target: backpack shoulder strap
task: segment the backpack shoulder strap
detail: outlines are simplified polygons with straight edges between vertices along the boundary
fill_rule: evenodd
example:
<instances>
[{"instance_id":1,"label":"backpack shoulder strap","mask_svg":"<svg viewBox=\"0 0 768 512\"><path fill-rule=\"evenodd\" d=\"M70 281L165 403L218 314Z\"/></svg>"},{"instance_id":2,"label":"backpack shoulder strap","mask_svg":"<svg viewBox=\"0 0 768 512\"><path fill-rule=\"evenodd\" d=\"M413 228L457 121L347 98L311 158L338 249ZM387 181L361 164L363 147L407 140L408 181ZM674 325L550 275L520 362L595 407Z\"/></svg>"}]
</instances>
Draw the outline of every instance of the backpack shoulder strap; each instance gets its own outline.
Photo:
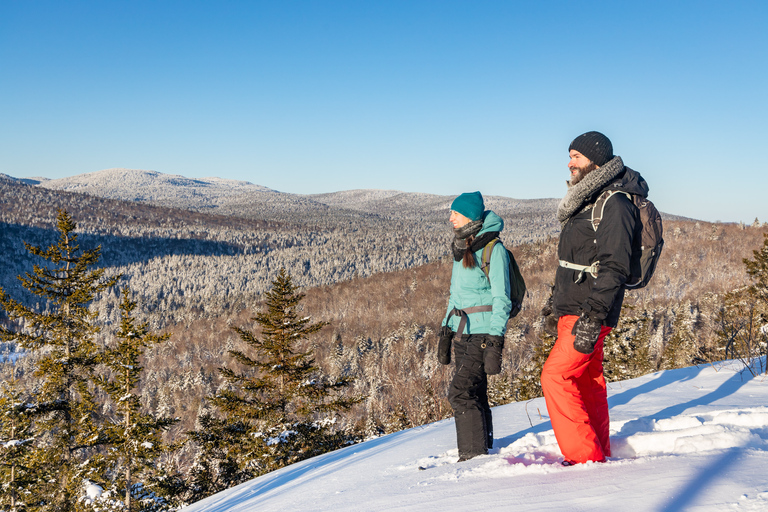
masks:
<instances>
[{"instance_id":1,"label":"backpack shoulder strap","mask_svg":"<svg viewBox=\"0 0 768 512\"><path fill-rule=\"evenodd\" d=\"M496 243L500 241L499 238L495 238L489 242L483 249L481 257L481 269L486 274L486 278L490 280L489 274L490 268L490 260L493 248Z\"/></svg>"},{"instance_id":2,"label":"backpack shoulder strap","mask_svg":"<svg viewBox=\"0 0 768 512\"><path fill-rule=\"evenodd\" d=\"M632 202L633 202L632 194L626 192L615 190L607 190L599 195L592 209L592 215L591 220L593 228L596 232L603 216L605 205L608 199L618 193L623 194Z\"/></svg>"}]
</instances>

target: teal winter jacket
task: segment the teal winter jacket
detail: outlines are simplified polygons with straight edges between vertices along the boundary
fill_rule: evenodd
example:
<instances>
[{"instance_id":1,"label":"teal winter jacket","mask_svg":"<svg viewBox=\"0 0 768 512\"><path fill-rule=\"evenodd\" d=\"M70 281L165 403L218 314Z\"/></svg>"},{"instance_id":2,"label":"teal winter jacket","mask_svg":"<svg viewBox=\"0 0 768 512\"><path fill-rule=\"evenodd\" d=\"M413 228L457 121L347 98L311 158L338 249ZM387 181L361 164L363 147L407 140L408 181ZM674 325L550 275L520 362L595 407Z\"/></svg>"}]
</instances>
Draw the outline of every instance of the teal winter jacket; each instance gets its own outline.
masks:
<instances>
[{"instance_id":1,"label":"teal winter jacket","mask_svg":"<svg viewBox=\"0 0 768 512\"><path fill-rule=\"evenodd\" d=\"M511 308L510 293L509 258L505 247L499 243L494 245L490 260L489 278L488 279L481 268L482 248L474 253L476 264L473 268L464 268L462 261L454 261L452 271L448 309L442 325L447 325L456 333L461 317L449 314L454 309L461 309L475 306L492 305L493 311L470 313L463 334L486 334L504 336ZM483 215L483 227L476 237L477 239L485 233L503 230L503 220L492 211L485 211Z\"/></svg>"}]
</instances>

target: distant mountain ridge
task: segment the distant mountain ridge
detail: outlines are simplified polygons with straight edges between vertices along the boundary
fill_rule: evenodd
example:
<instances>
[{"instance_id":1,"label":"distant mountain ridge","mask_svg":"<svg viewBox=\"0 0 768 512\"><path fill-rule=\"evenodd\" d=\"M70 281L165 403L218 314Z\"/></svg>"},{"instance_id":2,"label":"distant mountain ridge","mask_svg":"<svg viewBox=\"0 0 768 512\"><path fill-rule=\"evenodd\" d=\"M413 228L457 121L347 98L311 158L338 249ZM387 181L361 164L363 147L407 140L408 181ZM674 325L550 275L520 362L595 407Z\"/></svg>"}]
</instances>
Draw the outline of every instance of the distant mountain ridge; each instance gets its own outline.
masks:
<instances>
[{"instance_id":1,"label":"distant mountain ridge","mask_svg":"<svg viewBox=\"0 0 768 512\"><path fill-rule=\"evenodd\" d=\"M195 179L152 171L115 168L60 179L40 180L34 185L49 189L83 193L99 197L132 201L262 220L274 220L313 224L354 222L409 221L444 226L452 197L423 193L412 193L393 190L353 190L306 195L281 192L248 182L218 178ZM554 215L557 199L522 200L497 196L487 196L486 201L489 207L504 217L522 216L535 218L535 222L549 234L557 230ZM323 218L316 218L319 212L323 212Z\"/></svg>"},{"instance_id":2,"label":"distant mountain ridge","mask_svg":"<svg viewBox=\"0 0 768 512\"><path fill-rule=\"evenodd\" d=\"M151 171L120 168L115 168L63 178L38 182L40 186L51 189L85 193L106 198L150 202L156 202L168 200L188 200L194 203L199 202L202 197L214 203L224 197L246 193L276 192L271 189L244 181L226 179L215 177L197 179Z\"/></svg>"}]
</instances>

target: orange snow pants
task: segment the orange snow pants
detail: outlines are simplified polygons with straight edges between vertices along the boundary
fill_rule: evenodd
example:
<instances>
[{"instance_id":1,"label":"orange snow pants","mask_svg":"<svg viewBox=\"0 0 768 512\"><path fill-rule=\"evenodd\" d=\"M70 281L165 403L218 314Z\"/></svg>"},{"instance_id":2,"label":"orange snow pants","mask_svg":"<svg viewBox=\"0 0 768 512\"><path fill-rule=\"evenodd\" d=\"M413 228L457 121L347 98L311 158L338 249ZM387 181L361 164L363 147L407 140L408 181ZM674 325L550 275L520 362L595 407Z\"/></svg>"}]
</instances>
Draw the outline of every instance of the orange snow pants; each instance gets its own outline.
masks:
<instances>
[{"instance_id":1,"label":"orange snow pants","mask_svg":"<svg viewBox=\"0 0 768 512\"><path fill-rule=\"evenodd\" d=\"M558 324L558 337L542 370L541 383L552 425L557 441L565 460L574 463L583 463L589 461L602 461L610 455L609 424L609 415L606 386L602 366L604 339L612 328L603 326L592 354L582 354L574 348L574 336L571 332L578 316L568 315L560 317Z\"/></svg>"}]
</instances>

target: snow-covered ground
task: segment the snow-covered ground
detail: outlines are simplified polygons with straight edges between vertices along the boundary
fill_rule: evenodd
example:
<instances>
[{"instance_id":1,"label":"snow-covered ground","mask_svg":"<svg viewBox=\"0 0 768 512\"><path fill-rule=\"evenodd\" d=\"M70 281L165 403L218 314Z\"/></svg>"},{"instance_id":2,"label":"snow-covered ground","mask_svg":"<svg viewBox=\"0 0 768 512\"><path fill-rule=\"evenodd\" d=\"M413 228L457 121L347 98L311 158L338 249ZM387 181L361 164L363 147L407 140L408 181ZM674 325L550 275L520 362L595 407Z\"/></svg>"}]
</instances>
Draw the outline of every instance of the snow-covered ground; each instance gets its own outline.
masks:
<instances>
[{"instance_id":1,"label":"snow-covered ground","mask_svg":"<svg viewBox=\"0 0 768 512\"><path fill-rule=\"evenodd\" d=\"M400 511L419 510L451 512L511 510L518 511L768 511L768 376L753 376L740 362L730 362L655 373L633 380L609 384L613 456L610 461L563 468L543 399L497 407L493 411L497 442L491 454L455 465L457 455L452 419L395 433L286 467L191 505L184 512L267 511Z\"/></svg>"}]
</instances>

